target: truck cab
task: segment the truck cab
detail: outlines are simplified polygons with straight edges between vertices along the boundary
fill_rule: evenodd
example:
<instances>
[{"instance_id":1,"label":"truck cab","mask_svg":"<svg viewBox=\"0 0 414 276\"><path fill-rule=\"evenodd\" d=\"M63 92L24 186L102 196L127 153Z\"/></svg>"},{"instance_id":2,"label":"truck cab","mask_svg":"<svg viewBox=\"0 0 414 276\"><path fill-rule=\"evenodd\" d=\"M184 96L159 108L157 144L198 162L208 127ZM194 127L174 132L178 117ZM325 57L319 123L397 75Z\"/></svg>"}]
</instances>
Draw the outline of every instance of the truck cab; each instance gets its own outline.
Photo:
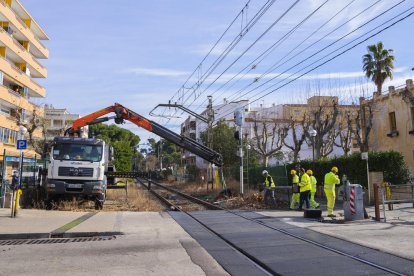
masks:
<instances>
[{"instance_id":1,"label":"truck cab","mask_svg":"<svg viewBox=\"0 0 414 276\"><path fill-rule=\"evenodd\" d=\"M48 203L62 197L74 197L95 200L95 209L102 209L104 204L107 185L107 180L105 174L108 168L108 164L112 159L110 147L105 141L94 138L62 137L55 137L51 146L48 173L45 186Z\"/></svg>"}]
</instances>

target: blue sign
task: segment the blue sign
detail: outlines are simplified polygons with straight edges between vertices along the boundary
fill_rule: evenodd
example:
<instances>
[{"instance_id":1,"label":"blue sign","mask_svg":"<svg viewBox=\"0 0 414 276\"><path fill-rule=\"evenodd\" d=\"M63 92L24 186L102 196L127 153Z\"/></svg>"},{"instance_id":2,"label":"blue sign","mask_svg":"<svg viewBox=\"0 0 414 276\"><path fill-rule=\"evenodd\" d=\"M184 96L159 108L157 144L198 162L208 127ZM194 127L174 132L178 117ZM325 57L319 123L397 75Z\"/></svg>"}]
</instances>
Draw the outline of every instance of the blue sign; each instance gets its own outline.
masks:
<instances>
[{"instance_id":1,"label":"blue sign","mask_svg":"<svg viewBox=\"0 0 414 276\"><path fill-rule=\"evenodd\" d=\"M17 140L17 149L22 150L27 149L27 140Z\"/></svg>"}]
</instances>

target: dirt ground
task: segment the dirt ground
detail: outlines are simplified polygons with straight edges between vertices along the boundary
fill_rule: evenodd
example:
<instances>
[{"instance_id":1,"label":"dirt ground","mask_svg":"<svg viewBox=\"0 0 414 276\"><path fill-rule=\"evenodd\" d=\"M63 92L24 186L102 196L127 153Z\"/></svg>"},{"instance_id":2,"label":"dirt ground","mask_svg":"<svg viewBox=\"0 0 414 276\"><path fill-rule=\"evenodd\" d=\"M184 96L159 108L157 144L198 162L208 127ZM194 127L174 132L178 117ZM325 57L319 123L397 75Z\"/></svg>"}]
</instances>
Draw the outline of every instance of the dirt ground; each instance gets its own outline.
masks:
<instances>
[{"instance_id":1,"label":"dirt ground","mask_svg":"<svg viewBox=\"0 0 414 276\"><path fill-rule=\"evenodd\" d=\"M226 194L222 189L208 189L205 183L182 183L172 182L167 184L174 188L206 201L217 204L222 207L228 209L244 209L249 210L260 209L264 209L263 198L263 193L256 190L251 190L244 193L243 198L238 195L238 182L229 180L227 185L228 189ZM165 206L161 203L143 187L139 184L132 180L128 180L128 189L115 189L107 190L107 197L102 211L135 211L139 212L146 211L165 211ZM95 211L93 201L80 201L75 200L71 201L63 201L54 207L58 210L67 211ZM277 200L277 209L289 208L287 202Z\"/></svg>"},{"instance_id":2,"label":"dirt ground","mask_svg":"<svg viewBox=\"0 0 414 276\"><path fill-rule=\"evenodd\" d=\"M135 183L131 179L128 182L128 189L111 189L107 190L106 199L103 210L102 211L150 211L164 211L165 207L146 190L142 186ZM95 206L93 201L80 201L75 200L71 201L61 201L55 208L62 211L95 211Z\"/></svg>"}]
</instances>

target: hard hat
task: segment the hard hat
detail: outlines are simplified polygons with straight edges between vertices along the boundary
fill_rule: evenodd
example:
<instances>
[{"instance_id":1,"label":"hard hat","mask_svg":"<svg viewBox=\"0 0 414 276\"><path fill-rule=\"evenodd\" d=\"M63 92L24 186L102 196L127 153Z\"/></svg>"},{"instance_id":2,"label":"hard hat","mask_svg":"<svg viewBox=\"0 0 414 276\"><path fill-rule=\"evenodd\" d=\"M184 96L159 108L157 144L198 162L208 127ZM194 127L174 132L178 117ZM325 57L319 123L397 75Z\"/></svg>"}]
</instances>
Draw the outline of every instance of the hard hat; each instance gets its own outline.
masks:
<instances>
[{"instance_id":1,"label":"hard hat","mask_svg":"<svg viewBox=\"0 0 414 276\"><path fill-rule=\"evenodd\" d=\"M305 172L309 175L312 175L313 173L313 171L309 169Z\"/></svg>"},{"instance_id":2,"label":"hard hat","mask_svg":"<svg viewBox=\"0 0 414 276\"><path fill-rule=\"evenodd\" d=\"M265 175L263 174L268 174L268 171L267 170L263 170L262 174Z\"/></svg>"},{"instance_id":3,"label":"hard hat","mask_svg":"<svg viewBox=\"0 0 414 276\"><path fill-rule=\"evenodd\" d=\"M332 167L331 171L337 173L338 173L338 169L335 165L334 167Z\"/></svg>"},{"instance_id":4,"label":"hard hat","mask_svg":"<svg viewBox=\"0 0 414 276\"><path fill-rule=\"evenodd\" d=\"M291 176L292 175L296 174L296 170L292 169L290 172Z\"/></svg>"}]
</instances>

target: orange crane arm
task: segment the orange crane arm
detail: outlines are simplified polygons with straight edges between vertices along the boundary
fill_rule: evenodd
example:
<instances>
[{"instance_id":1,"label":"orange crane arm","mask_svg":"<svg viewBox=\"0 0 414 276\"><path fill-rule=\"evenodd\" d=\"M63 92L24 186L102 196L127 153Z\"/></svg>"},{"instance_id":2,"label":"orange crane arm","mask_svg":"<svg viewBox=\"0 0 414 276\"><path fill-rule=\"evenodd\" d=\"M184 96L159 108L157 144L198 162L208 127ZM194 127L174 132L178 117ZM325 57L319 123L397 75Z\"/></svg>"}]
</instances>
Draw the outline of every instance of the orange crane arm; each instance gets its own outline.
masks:
<instances>
[{"instance_id":1,"label":"orange crane arm","mask_svg":"<svg viewBox=\"0 0 414 276\"><path fill-rule=\"evenodd\" d=\"M74 121L72 127L68 130L70 130L69 134L72 134L78 132L80 128L87 125L94 120L104 115L114 112L114 106L110 106L80 118Z\"/></svg>"},{"instance_id":2,"label":"orange crane arm","mask_svg":"<svg viewBox=\"0 0 414 276\"><path fill-rule=\"evenodd\" d=\"M85 116L74 121L73 126L65 131L65 135L73 136L74 134L78 133L81 127L107 121L110 119L114 119L116 124L122 124L126 119L136 125L145 129L183 148L188 150L204 159L217 165L222 167L223 160L221 155L213 150L190 138L182 136L168 129L161 125L151 121L127 108L117 103L113 105ZM99 118L102 116L112 112L116 115L112 117L107 117Z\"/></svg>"}]
</instances>

